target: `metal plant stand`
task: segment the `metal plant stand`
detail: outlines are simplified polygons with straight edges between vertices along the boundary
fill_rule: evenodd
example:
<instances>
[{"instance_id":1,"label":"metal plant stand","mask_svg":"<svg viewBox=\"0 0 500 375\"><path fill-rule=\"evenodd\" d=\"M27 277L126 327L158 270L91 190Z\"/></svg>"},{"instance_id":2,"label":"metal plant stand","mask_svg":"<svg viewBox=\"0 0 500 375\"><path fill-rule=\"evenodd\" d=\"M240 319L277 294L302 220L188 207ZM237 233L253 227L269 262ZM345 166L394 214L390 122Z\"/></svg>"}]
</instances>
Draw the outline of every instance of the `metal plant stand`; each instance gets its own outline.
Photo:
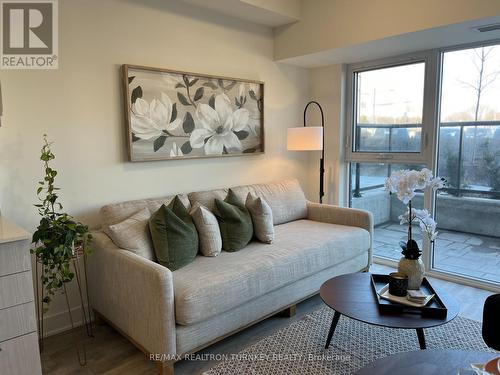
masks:
<instances>
[{"instance_id":1,"label":"metal plant stand","mask_svg":"<svg viewBox=\"0 0 500 375\"><path fill-rule=\"evenodd\" d=\"M88 290L87 275L87 257L82 247L76 249L71 260L73 265L75 275L74 280L76 280L82 315L85 332L88 337L94 337L93 328L91 317L91 308ZM43 266L37 257L35 266L36 280L36 296L38 328L39 344L40 352L43 352L44 344L44 316L45 310L43 305L44 293L44 288L39 286L39 275L43 275ZM83 338L78 338L79 335L74 335L75 338L74 343L79 363L82 367L86 365L87 359L85 343ZM65 297L67 309L72 331L75 329L75 321L72 313L68 294L66 284L63 284L63 290ZM83 266L83 273L80 267Z\"/></svg>"}]
</instances>

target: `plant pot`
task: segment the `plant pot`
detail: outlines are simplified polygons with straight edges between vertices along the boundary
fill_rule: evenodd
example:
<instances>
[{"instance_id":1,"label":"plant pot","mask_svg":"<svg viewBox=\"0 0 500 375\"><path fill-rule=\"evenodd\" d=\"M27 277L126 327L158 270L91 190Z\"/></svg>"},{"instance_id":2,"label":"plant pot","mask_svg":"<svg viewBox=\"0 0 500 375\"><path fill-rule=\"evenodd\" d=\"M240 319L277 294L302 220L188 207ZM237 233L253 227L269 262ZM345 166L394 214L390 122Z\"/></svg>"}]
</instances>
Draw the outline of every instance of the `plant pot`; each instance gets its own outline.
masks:
<instances>
[{"instance_id":1,"label":"plant pot","mask_svg":"<svg viewBox=\"0 0 500 375\"><path fill-rule=\"evenodd\" d=\"M398 264L398 271L407 275L408 277L408 289L415 290L419 289L422 283L425 272L424 264L420 258L416 259L409 259L402 257Z\"/></svg>"}]
</instances>

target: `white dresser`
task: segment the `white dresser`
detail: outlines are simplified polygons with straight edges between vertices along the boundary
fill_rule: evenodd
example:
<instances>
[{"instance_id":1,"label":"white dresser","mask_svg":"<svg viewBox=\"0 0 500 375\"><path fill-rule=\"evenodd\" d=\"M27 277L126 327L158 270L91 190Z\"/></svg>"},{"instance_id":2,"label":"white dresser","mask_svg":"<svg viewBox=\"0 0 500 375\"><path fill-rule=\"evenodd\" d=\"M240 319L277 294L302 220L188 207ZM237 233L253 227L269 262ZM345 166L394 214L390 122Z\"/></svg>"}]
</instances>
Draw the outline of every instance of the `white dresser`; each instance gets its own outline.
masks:
<instances>
[{"instance_id":1,"label":"white dresser","mask_svg":"<svg viewBox=\"0 0 500 375\"><path fill-rule=\"evenodd\" d=\"M21 228L1 217L0 218L0 374L5 375L41 375L41 367L38 340L34 297L31 267L31 258L29 250L30 240L30 235Z\"/></svg>"}]
</instances>

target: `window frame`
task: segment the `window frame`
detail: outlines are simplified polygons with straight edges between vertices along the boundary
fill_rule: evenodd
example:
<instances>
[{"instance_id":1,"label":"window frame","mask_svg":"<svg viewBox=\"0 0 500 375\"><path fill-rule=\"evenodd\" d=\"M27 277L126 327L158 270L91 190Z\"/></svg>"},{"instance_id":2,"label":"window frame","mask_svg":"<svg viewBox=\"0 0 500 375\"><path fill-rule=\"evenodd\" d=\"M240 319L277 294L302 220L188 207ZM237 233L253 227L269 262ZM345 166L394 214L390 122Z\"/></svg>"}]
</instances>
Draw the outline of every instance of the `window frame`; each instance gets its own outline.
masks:
<instances>
[{"instance_id":1,"label":"window frame","mask_svg":"<svg viewBox=\"0 0 500 375\"><path fill-rule=\"evenodd\" d=\"M492 45L500 45L500 38L490 39L491 40L478 41L453 45L391 57L346 65L344 80L346 99L343 105L345 112L342 124L344 132L344 150L343 163L344 177L341 183L344 187L343 204L350 206L351 163L386 163L390 164L407 163L412 163L424 165L434 171L437 171L440 124L441 93L443 74L443 58L445 53L465 49L485 47ZM351 141L353 139L355 114L352 108L355 102L354 93L354 73L364 71L412 63L419 61L425 61L424 93L422 127L422 148L420 153L390 153L354 152ZM499 283L457 274L437 268L434 263L434 250L428 240L424 238L422 259L424 263L427 275L440 278L446 280L484 289L499 293L500 289ZM435 215L436 211L437 192L431 193L427 192L424 196L424 207ZM374 261L379 264L394 267L398 262L374 254Z\"/></svg>"},{"instance_id":2,"label":"window frame","mask_svg":"<svg viewBox=\"0 0 500 375\"><path fill-rule=\"evenodd\" d=\"M373 162L396 163L411 163L432 165L434 148L434 143L437 114L436 98L438 93L437 76L440 51L436 50L429 50L409 54L347 65L346 100L345 152L345 162L351 162L368 163ZM373 70L407 65L424 61L425 66L424 77L424 92L422 113L421 152L376 152L354 151L355 122L357 117L356 106L356 74Z\"/></svg>"}]
</instances>

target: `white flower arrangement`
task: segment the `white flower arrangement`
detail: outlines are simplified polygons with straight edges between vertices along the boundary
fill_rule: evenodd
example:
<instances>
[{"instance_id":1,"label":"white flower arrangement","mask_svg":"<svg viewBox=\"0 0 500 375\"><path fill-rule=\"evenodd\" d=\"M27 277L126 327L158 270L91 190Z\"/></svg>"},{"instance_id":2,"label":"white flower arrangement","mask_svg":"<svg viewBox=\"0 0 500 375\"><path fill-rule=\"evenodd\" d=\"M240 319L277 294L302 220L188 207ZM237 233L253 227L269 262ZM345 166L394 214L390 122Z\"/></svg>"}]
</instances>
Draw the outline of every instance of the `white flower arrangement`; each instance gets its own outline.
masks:
<instances>
[{"instance_id":1,"label":"white flower arrangement","mask_svg":"<svg viewBox=\"0 0 500 375\"><path fill-rule=\"evenodd\" d=\"M416 194L416 190L430 189L435 190L444 187L443 179L437 177L433 177L432 171L424 167L421 171L411 170L401 170L393 172L390 177L386 178L385 183L385 189L390 192L397 194L398 199L408 206L407 210L404 214L399 216L401 225L408 224L409 242L411 239L411 228L414 220L418 220L422 232L433 242L436 238L438 233L436 229L437 224L426 209L420 210L411 207L411 201Z\"/></svg>"},{"instance_id":2,"label":"white flower arrangement","mask_svg":"<svg viewBox=\"0 0 500 375\"><path fill-rule=\"evenodd\" d=\"M411 221L409 217L409 210L404 213L397 218L400 220L400 225L407 224L414 221L414 220L418 220L421 231L428 237L430 241L434 241L436 238L438 233L436 229L437 224L428 211L424 209L420 210L412 208L411 211L412 212Z\"/></svg>"},{"instance_id":3,"label":"white flower arrangement","mask_svg":"<svg viewBox=\"0 0 500 375\"><path fill-rule=\"evenodd\" d=\"M385 189L392 193L396 193L399 200L401 200L404 204L408 204L415 195L415 190L421 190L428 188L435 190L443 187L443 180L438 177L433 177L432 171L424 167L421 171L411 170L401 170L393 172L390 177L386 178L385 183Z\"/></svg>"}]
</instances>

